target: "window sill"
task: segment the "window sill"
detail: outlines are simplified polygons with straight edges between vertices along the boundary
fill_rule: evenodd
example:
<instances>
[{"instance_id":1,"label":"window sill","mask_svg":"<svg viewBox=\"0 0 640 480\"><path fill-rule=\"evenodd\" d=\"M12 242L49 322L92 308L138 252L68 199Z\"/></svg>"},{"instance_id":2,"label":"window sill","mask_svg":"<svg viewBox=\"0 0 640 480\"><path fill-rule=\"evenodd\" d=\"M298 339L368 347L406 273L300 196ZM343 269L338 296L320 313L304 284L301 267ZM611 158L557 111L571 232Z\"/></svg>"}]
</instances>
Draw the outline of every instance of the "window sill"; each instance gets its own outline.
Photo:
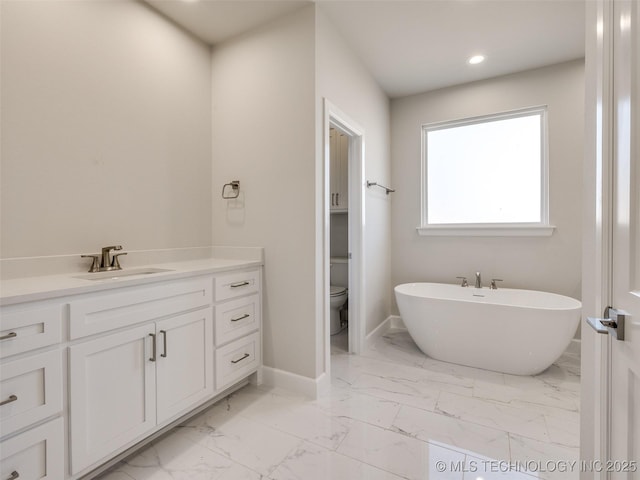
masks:
<instances>
[{"instance_id":1,"label":"window sill","mask_svg":"<svg viewBox=\"0 0 640 480\"><path fill-rule=\"evenodd\" d=\"M420 236L473 236L496 237L518 236L525 237L532 237L551 236L556 227L552 225L532 224L508 224L504 225L496 224L466 224L462 225L444 224L442 225L433 225L417 227L417 231Z\"/></svg>"}]
</instances>

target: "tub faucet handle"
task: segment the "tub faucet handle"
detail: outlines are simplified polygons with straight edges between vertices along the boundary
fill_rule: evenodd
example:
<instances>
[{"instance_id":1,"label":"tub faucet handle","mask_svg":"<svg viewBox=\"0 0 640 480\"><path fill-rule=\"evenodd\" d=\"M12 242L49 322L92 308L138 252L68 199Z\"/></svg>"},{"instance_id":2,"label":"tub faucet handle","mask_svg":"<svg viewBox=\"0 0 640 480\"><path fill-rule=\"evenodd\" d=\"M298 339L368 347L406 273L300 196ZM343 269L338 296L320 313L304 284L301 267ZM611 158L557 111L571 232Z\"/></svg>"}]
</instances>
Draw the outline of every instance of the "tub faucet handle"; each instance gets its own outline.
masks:
<instances>
[{"instance_id":1,"label":"tub faucet handle","mask_svg":"<svg viewBox=\"0 0 640 480\"><path fill-rule=\"evenodd\" d=\"M457 279L461 279L461 287L468 287L469 285L467 280L466 277L460 276L457 277Z\"/></svg>"},{"instance_id":2,"label":"tub faucet handle","mask_svg":"<svg viewBox=\"0 0 640 480\"><path fill-rule=\"evenodd\" d=\"M490 285L490 289L495 290L499 289L498 288L496 282L500 282L504 280L500 279L492 279Z\"/></svg>"}]
</instances>

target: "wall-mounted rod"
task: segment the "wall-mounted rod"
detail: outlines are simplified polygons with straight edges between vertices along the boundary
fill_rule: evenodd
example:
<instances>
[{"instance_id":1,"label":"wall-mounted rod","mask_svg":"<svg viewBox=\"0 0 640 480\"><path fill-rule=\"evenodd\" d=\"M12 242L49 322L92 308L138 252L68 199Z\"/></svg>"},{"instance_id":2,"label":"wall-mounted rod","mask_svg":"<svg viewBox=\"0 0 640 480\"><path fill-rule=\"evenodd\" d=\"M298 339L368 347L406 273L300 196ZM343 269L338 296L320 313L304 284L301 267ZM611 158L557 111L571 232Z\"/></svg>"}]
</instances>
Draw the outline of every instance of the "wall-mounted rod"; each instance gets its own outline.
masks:
<instances>
[{"instance_id":1,"label":"wall-mounted rod","mask_svg":"<svg viewBox=\"0 0 640 480\"><path fill-rule=\"evenodd\" d=\"M367 187L369 188L373 186L377 186L385 190L386 195L387 194L395 192L395 190L377 183L378 182L373 182L367 181Z\"/></svg>"}]
</instances>

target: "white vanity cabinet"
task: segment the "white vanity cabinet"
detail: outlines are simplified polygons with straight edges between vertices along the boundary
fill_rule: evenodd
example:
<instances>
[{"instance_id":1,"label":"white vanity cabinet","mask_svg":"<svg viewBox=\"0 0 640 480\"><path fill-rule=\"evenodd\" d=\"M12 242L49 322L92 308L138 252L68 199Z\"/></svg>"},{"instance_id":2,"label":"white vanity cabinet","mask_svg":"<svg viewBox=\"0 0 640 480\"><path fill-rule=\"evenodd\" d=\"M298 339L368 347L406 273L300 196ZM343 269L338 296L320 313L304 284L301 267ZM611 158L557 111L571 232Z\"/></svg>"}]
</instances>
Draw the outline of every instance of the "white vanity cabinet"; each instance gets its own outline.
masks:
<instances>
[{"instance_id":1,"label":"white vanity cabinet","mask_svg":"<svg viewBox=\"0 0 640 480\"><path fill-rule=\"evenodd\" d=\"M211 306L211 276L202 279L168 283L157 286L132 289L70 302L70 332L85 330L102 330L122 325L123 319L138 326L121 329L117 332L74 343L69 347L71 424L71 471L76 473L186 411L191 407L211 397L214 392L213 361L213 320Z\"/></svg>"},{"instance_id":2,"label":"white vanity cabinet","mask_svg":"<svg viewBox=\"0 0 640 480\"><path fill-rule=\"evenodd\" d=\"M147 281L110 281L80 286L80 291L52 290L49 296L38 294L37 300L11 300L0 307L0 480L15 478L58 480L76 480L90 477L118 458L145 444L150 439L245 384L251 374L259 383L261 363L261 264L254 260L228 262L213 259L168 276Z\"/></svg>"},{"instance_id":3,"label":"white vanity cabinet","mask_svg":"<svg viewBox=\"0 0 640 480\"><path fill-rule=\"evenodd\" d=\"M0 478L5 479L19 478L56 480L64 477L63 380L63 359L60 345L63 304L35 302L31 304L2 307L0 311L0 424Z\"/></svg>"},{"instance_id":4,"label":"white vanity cabinet","mask_svg":"<svg viewBox=\"0 0 640 480\"><path fill-rule=\"evenodd\" d=\"M347 212L348 208L348 153L349 137L341 133L334 129L330 129L330 179L331 201L331 211L336 213L339 212Z\"/></svg>"}]
</instances>

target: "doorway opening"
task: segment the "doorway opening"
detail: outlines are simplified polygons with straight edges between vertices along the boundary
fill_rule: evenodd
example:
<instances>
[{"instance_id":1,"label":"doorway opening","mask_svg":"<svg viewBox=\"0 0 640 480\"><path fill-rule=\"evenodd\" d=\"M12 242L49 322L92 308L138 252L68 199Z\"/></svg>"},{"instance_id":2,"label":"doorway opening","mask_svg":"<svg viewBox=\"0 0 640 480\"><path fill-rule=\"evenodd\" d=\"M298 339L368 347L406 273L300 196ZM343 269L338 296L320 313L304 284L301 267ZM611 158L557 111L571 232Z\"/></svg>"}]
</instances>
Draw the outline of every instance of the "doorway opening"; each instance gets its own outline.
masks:
<instances>
[{"instance_id":1,"label":"doorway opening","mask_svg":"<svg viewBox=\"0 0 640 480\"><path fill-rule=\"evenodd\" d=\"M349 161L349 141L351 137L340 129L332 125L330 126L329 167L330 205L330 246L330 316L329 323L331 352L349 352L349 340L348 336L349 318L349 213L348 205L349 181L348 171Z\"/></svg>"},{"instance_id":2,"label":"doorway opening","mask_svg":"<svg viewBox=\"0 0 640 480\"><path fill-rule=\"evenodd\" d=\"M324 146L324 177L325 233L324 237L325 295L325 371L329 373L332 348L338 352L359 353L363 342L363 322L361 317L364 286L362 273L364 214L363 162L364 148L364 131L345 114L325 99Z\"/></svg>"}]
</instances>

